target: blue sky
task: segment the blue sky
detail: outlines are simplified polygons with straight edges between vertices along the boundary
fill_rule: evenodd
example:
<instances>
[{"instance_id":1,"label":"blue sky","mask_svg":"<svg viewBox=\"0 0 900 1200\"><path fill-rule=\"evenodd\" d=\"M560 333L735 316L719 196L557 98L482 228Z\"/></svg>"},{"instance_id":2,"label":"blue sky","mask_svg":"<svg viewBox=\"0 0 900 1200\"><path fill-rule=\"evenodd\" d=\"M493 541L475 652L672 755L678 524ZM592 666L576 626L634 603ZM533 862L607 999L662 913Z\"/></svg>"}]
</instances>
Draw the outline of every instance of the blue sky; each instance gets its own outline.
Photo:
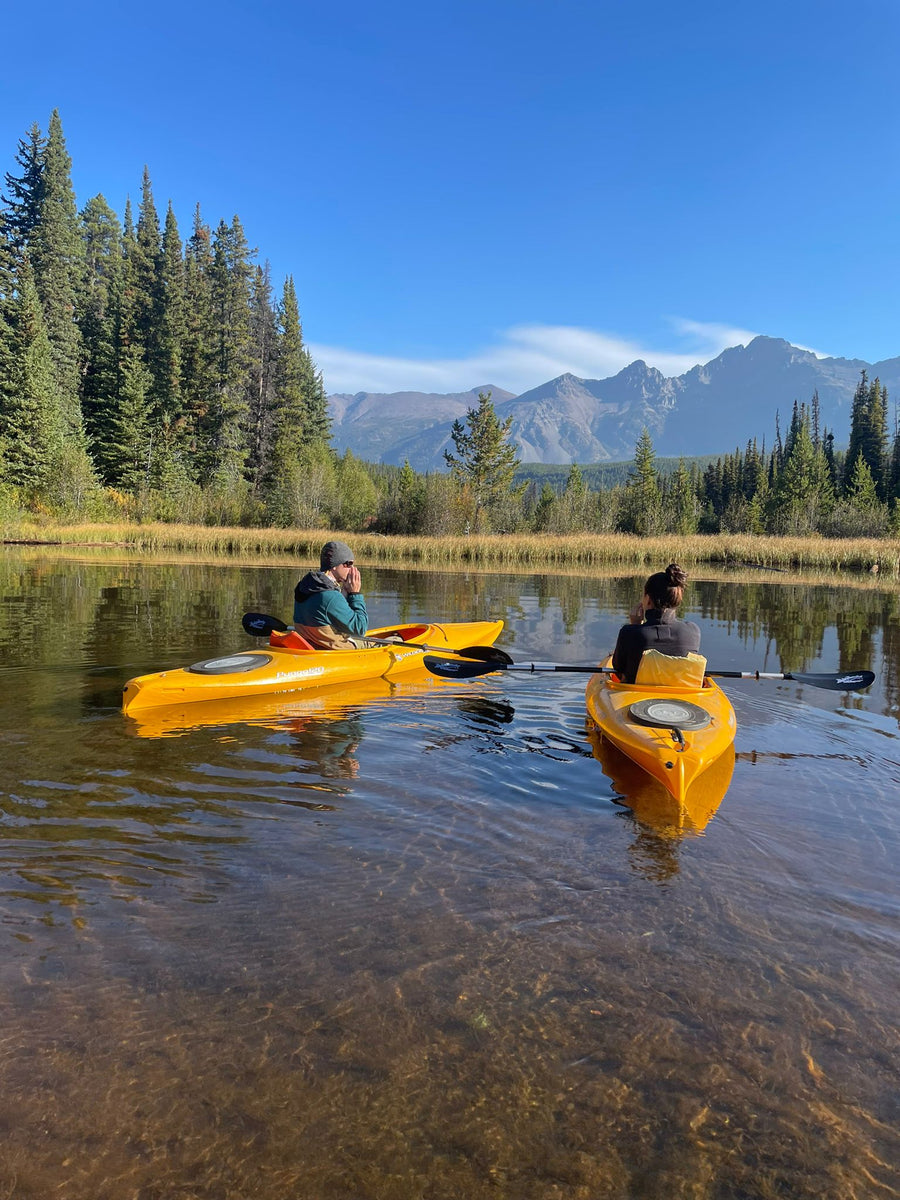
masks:
<instances>
[{"instance_id":1,"label":"blue sky","mask_svg":"<svg viewBox=\"0 0 900 1200\"><path fill-rule=\"evenodd\" d=\"M900 354L895 287L900 249L897 56L900 45L898 0L762 0L754 5L509 0L310 3L160 2L150 8L50 0L38 10L13 4L4 15L4 68L0 78L0 172L13 170L16 144L35 120L45 129L54 106L61 112L79 205L100 191L121 215L127 195L139 200L142 166L149 165L158 209L171 200L184 237L198 201L209 224L237 213L278 286L293 273L306 335L331 391L460 390L489 383L517 393L562 373L602 379L639 357L673 375L761 332L823 353L875 361Z\"/></svg>"}]
</instances>

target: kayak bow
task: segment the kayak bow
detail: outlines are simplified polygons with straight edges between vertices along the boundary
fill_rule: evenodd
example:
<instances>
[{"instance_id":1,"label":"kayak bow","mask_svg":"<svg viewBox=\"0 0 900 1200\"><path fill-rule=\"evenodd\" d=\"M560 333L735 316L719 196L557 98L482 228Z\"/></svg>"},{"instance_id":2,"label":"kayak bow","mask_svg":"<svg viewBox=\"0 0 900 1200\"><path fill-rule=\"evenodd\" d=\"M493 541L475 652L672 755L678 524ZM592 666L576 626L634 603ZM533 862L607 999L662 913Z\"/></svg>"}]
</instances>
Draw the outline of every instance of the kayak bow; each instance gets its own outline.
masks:
<instances>
[{"instance_id":1,"label":"kayak bow","mask_svg":"<svg viewBox=\"0 0 900 1200\"><path fill-rule=\"evenodd\" d=\"M588 713L602 735L648 774L658 780L679 803L683 803L689 787L732 745L736 731L735 715L730 700L708 676L700 687L629 684L621 683L615 675L599 673L589 679L586 690Z\"/></svg>"}]
</instances>

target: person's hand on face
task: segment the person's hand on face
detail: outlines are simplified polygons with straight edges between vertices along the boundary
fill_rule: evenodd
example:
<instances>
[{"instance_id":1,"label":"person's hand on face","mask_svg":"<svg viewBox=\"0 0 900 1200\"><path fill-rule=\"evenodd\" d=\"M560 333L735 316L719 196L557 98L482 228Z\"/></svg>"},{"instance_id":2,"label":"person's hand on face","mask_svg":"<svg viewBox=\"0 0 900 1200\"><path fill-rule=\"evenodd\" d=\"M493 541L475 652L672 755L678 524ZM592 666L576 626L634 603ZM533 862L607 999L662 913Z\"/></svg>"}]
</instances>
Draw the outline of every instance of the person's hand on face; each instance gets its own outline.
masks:
<instances>
[{"instance_id":1,"label":"person's hand on face","mask_svg":"<svg viewBox=\"0 0 900 1200\"><path fill-rule=\"evenodd\" d=\"M344 574L342 582L342 590L345 595L358 594L361 590L361 577L359 569L352 562L348 564L341 564Z\"/></svg>"}]
</instances>

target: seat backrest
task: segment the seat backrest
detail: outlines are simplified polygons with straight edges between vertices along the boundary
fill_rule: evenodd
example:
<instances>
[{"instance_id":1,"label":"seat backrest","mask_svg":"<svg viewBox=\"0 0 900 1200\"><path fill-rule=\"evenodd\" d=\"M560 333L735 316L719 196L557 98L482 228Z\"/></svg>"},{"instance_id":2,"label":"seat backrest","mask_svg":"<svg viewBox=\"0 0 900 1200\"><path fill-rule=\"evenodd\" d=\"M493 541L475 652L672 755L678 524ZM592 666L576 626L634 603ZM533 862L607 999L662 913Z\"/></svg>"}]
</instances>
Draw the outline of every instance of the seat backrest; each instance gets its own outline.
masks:
<instances>
[{"instance_id":1,"label":"seat backrest","mask_svg":"<svg viewBox=\"0 0 900 1200\"><path fill-rule=\"evenodd\" d=\"M290 629L286 631L271 631L270 636L270 645L289 650L315 650L314 646L295 629Z\"/></svg>"},{"instance_id":2,"label":"seat backrest","mask_svg":"<svg viewBox=\"0 0 900 1200\"><path fill-rule=\"evenodd\" d=\"M703 655L693 652L683 656L666 655L655 649L648 649L643 652L636 675L636 683L644 685L694 687L699 688L703 686L707 660Z\"/></svg>"}]
</instances>

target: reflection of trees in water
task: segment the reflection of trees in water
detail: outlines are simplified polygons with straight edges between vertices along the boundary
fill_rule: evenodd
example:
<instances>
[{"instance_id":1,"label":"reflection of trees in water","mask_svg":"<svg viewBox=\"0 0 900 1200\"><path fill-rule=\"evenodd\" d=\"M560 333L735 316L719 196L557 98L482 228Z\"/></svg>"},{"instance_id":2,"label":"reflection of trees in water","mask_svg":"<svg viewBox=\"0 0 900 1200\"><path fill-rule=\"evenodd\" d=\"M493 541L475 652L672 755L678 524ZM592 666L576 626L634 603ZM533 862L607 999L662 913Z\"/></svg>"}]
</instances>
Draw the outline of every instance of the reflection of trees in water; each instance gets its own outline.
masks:
<instances>
[{"instance_id":1,"label":"reflection of trees in water","mask_svg":"<svg viewBox=\"0 0 900 1200\"><path fill-rule=\"evenodd\" d=\"M897 613L897 600L893 595L890 599L890 610L885 612L885 621L882 634L883 674L881 685L885 696L894 707L900 703L900 620Z\"/></svg>"},{"instance_id":2,"label":"reflection of trees in water","mask_svg":"<svg viewBox=\"0 0 900 1200\"><path fill-rule=\"evenodd\" d=\"M896 702L898 671L900 667L900 634L898 630L900 602L895 592L835 586L768 583L730 584L700 582L691 596L699 601L697 617L718 620L743 640L767 639L773 645L783 671L801 670L813 659L820 657L828 629L835 628L839 661L833 665L835 669L870 667L883 673L882 686L890 703ZM879 632L882 637L883 664L877 662L876 645Z\"/></svg>"},{"instance_id":3,"label":"reflection of trees in water","mask_svg":"<svg viewBox=\"0 0 900 1200\"><path fill-rule=\"evenodd\" d=\"M398 591L398 620L403 622L434 618L434 613L453 613L453 617L443 619L472 620L499 618L505 620L504 643L514 643L516 622L527 618L523 597L533 594L542 615L558 605L565 631L569 635L574 633L583 619L586 602L621 612L623 621L639 595L642 580L631 576L598 578L574 574L514 574L492 575L464 572L412 572L398 571L379 571L378 580L380 588L393 583Z\"/></svg>"},{"instance_id":4,"label":"reflection of trees in water","mask_svg":"<svg viewBox=\"0 0 900 1200\"><path fill-rule=\"evenodd\" d=\"M492 575L464 572L413 572L397 570L378 570L377 585L381 591L397 590L397 622L404 623L427 620L447 620L468 621L501 618L510 626L523 616L522 595L529 578L517 575ZM382 625L381 616L370 607L370 621Z\"/></svg>"},{"instance_id":5,"label":"reflection of trees in water","mask_svg":"<svg viewBox=\"0 0 900 1200\"><path fill-rule=\"evenodd\" d=\"M535 589L539 607L542 614L550 610L554 604L558 604L564 629L567 635L573 635L582 619L585 599L596 595L592 581L588 581L581 577L544 575L535 578Z\"/></svg>"},{"instance_id":6,"label":"reflection of trees in water","mask_svg":"<svg viewBox=\"0 0 900 1200\"><path fill-rule=\"evenodd\" d=\"M144 669L170 664L176 651L190 661L248 644L238 622L242 612L252 608L290 619L293 587L301 568L101 560L85 562L15 551L0 556L0 640L7 666L51 666L79 661L102 665L145 663ZM821 654L829 629L834 628L841 660L833 668L871 667L882 676L879 683L889 703L896 703L900 686L900 600L893 590L817 584L783 584L763 579L749 582L694 581L689 585L688 602L697 621L714 618L742 640L768 640L783 670L801 670ZM542 612L557 606L568 635L582 624L587 604L624 616L636 600L645 576L632 573L601 577L553 574L495 574L366 568L364 583L388 602L370 609L372 622L501 618L506 622L503 645L514 646L517 626L527 619L526 598L535 597ZM58 684L49 674L43 681L36 674L27 676L28 695L51 697ZM883 662L875 658L880 640Z\"/></svg>"}]
</instances>

